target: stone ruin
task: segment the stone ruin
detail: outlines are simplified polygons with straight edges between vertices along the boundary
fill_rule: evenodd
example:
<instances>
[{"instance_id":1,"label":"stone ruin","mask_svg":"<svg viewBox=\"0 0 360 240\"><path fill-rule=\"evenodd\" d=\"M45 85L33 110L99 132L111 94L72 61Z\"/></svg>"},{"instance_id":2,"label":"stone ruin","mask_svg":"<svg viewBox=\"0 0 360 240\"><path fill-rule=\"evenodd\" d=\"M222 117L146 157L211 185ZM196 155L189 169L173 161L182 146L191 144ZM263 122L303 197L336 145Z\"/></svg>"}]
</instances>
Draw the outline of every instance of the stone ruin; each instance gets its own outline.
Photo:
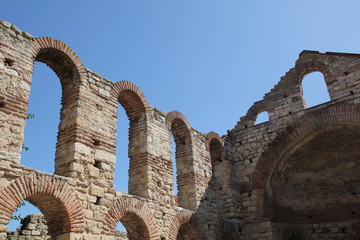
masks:
<instances>
[{"instance_id":1,"label":"stone ruin","mask_svg":"<svg viewBox=\"0 0 360 240\"><path fill-rule=\"evenodd\" d=\"M44 240L51 239L49 235L48 236L47 225L46 220L42 214L31 214L33 215L29 215L22 219L21 223L21 227L15 231L8 232L8 234L7 238L10 240L23 240L28 239L31 237L32 240Z\"/></svg>"},{"instance_id":2,"label":"stone ruin","mask_svg":"<svg viewBox=\"0 0 360 240\"><path fill-rule=\"evenodd\" d=\"M126 228L129 239L173 240L178 239L239 240L308 239L360 239L360 160L360 54L308 51L303 51L293 67L280 80L278 84L259 101L254 103L236 125L222 138L216 132L202 133L192 128L185 116L177 111L165 113L151 106L139 88L129 81L113 82L86 68L74 51L61 41L46 37L36 38L5 21L0 21L0 239L7 239L7 225L16 207L21 201L26 200L40 209L46 219L49 237L58 240L78 239L111 240L116 238L115 226L120 221ZM56 150L54 175L23 166L20 160L33 70L36 60L45 63L57 74L62 86L62 102ZM116 159L115 155L117 111L118 105L125 109L130 124L128 153L130 161L128 194L115 191L113 182ZM331 100L308 109L303 96L302 81L305 75L316 71L322 73ZM175 139L178 191L177 202L174 195L171 151L172 135ZM265 111L269 114L269 121L259 124L254 123L258 114Z\"/></svg>"},{"instance_id":3,"label":"stone ruin","mask_svg":"<svg viewBox=\"0 0 360 240\"><path fill-rule=\"evenodd\" d=\"M46 240L51 239L51 237L48 233L47 223L45 217L41 214L32 214L27 216L21 220L21 227L19 228L15 231L9 231L7 234L7 239L12 240ZM127 232L123 231L115 230L115 236L114 240L128 240Z\"/></svg>"}]
</instances>

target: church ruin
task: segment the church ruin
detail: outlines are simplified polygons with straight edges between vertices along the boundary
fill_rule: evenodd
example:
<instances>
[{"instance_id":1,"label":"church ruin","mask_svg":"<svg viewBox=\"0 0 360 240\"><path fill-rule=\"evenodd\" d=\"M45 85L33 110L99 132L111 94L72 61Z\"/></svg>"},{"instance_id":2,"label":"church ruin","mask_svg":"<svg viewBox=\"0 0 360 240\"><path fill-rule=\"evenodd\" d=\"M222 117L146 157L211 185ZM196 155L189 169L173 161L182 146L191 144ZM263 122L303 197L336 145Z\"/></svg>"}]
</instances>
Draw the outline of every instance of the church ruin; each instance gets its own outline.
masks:
<instances>
[{"instance_id":1,"label":"church ruin","mask_svg":"<svg viewBox=\"0 0 360 240\"><path fill-rule=\"evenodd\" d=\"M17 205L25 199L42 211L52 240L78 240L82 239L105 240L115 240L115 227L120 220L126 228L129 239L173 240L177 239L212 240L242 239L246 240L307 239L360 239L360 165L358 149L360 142L360 55L343 53L303 51L293 67L282 77L278 84L259 101L254 103L236 125L223 138L214 132L202 133L194 129L183 114L177 111L166 113L150 105L142 91L130 81L113 82L86 68L74 51L61 41L46 37L36 38L5 21L0 21L0 239L7 239L8 223ZM46 64L58 75L62 88L62 104L56 151L54 175L23 166L20 160L33 70L35 60ZM130 124L129 135L129 193L116 192L114 188L117 110L119 103L125 110ZM316 71L323 74L331 101L307 109L303 98L302 80L305 75ZM175 139L178 192L177 200L173 190L174 186L171 151L172 135ZM269 121L255 125L256 115L265 111L269 113Z\"/></svg>"}]
</instances>

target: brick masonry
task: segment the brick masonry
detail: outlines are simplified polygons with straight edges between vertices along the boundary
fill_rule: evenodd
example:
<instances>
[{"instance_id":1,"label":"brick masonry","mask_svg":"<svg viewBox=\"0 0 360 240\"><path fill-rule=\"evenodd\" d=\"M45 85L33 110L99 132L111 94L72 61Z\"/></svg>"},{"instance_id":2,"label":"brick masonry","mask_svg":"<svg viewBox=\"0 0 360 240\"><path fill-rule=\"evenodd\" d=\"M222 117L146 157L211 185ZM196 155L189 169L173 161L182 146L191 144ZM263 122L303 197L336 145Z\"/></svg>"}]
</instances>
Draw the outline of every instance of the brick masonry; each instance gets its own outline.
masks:
<instances>
[{"instance_id":1,"label":"brick masonry","mask_svg":"<svg viewBox=\"0 0 360 240\"><path fill-rule=\"evenodd\" d=\"M356 239L360 237L360 201L359 152L360 114L360 55L340 53L321 53L314 51L302 51L295 65L263 99L255 103L228 134L221 137L214 132L205 134L193 129L184 115L177 111L166 113L151 106L140 89L129 81L112 82L85 68L80 59L66 44L51 38L36 38L5 21L0 22L0 239L6 239L8 222L16 207L23 200L27 200L40 209L46 219L48 232L51 239L66 240L92 239L97 240L119 239L114 229L120 220L126 228L129 239L152 239L157 240L184 239L260 239L264 240L281 239L334 239ZM62 88L62 103L56 149L54 174L48 174L23 166L20 160L34 61L46 63L58 75ZM128 153L130 161L128 194L115 191L113 182L116 163L116 127L118 106L124 108L130 124ZM303 96L301 84L304 76L317 70L323 74L331 101L307 109ZM178 196L174 196L171 150L172 136L175 140ZM267 110L270 121L255 125L257 115Z\"/></svg>"}]
</instances>

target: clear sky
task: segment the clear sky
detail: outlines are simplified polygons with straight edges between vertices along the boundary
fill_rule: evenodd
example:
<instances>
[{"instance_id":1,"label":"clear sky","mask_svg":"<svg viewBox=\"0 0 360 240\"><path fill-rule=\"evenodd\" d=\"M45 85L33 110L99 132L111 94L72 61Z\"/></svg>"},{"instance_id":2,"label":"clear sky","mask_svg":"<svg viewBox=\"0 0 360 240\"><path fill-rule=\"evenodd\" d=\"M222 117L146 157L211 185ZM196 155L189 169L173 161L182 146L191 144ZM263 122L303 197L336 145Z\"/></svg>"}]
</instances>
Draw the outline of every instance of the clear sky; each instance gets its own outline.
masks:
<instances>
[{"instance_id":1,"label":"clear sky","mask_svg":"<svg viewBox=\"0 0 360 240\"><path fill-rule=\"evenodd\" d=\"M305 49L310 50L360 53L359 1L320 0L284 1L198 0L144 0L68 1L22 0L24 1L2 1L0 11L0 18L13 24L36 37L46 36L61 40L72 48L79 56L86 67L112 81L129 80L136 84L143 92L151 105L165 112L178 110L186 116L193 128L205 133L213 130L223 136L227 129L232 129L254 102L260 100L294 64L300 52ZM37 63L34 72L29 112L35 114L35 119L29 120L26 127L25 144L31 149L23 155L22 164L47 172L54 172L54 155L60 104L60 83L53 71L41 63ZM126 172L128 164L126 157L128 124L123 109L120 108L119 117L118 169L125 169L125 174L118 171L115 183L118 190L126 191ZM312 89L318 88L312 85Z\"/></svg>"}]
</instances>

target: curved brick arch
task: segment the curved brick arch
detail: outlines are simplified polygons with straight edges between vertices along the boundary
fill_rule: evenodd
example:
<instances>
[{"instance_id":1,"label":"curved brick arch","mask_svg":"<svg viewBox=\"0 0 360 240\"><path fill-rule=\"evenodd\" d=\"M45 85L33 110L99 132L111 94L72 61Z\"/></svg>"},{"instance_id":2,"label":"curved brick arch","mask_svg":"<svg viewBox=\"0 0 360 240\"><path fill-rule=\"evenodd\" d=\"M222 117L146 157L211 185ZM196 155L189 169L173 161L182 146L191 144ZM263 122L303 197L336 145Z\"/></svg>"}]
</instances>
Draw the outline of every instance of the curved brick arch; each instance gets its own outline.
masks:
<instances>
[{"instance_id":1,"label":"curved brick arch","mask_svg":"<svg viewBox=\"0 0 360 240\"><path fill-rule=\"evenodd\" d=\"M197 240L206 240L205 236L201 231L196 217L194 213L188 210L180 210L171 220L171 222L169 226L169 230L168 239L171 240L176 240L177 238L178 233L181 227L182 226L186 224L191 226L191 228L193 231L195 235L192 239Z\"/></svg>"},{"instance_id":2,"label":"curved brick arch","mask_svg":"<svg viewBox=\"0 0 360 240\"><path fill-rule=\"evenodd\" d=\"M206 134L206 149L209 150L210 150L210 145L211 141L215 140L219 142L220 145L221 143L221 146L225 146L224 145L223 141L220 135L215 132L212 131Z\"/></svg>"},{"instance_id":3,"label":"curved brick arch","mask_svg":"<svg viewBox=\"0 0 360 240\"><path fill-rule=\"evenodd\" d=\"M255 189L265 190L267 182L272 170L284 151L297 139L315 129L318 127L330 124L349 123L360 123L360 106L356 105L334 105L322 110L310 112L289 126L285 128L285 130L278 135L272 143L268 145L267 150L263 153L256 166L253 173L252 188ZM258 211L258 216L263 216L265 196L257 205Z\"/></svg>"},{"instance_id":4,"label":"curved brick arch","mask_svg":"<svg viewBox=\"0 0 360 240\"><path fill-rule=\"evenodd\" d=\"M192 137L190 131L191 131L191 127L188 121L185 116L181 113L177 111L172 111L167 114L166 119L166 124L170 132L173 134L176 145L176 149L177 153L185 151L187 153L182 153L178 155L191 156L191 158L193 153L192 144Z\"/></svg>"},{"instance_id":5,"label":"curved brick arch","mask_svg":"<svg viewBox=\"0 0 360 240\"><path fill-rule=\"evenodd\" d=\"M123 107L130 122L128 134L129 143L128 156L130 159L128 183L128 192L134 195L144 197L149 197L149 191L148 182L144 184L137 180L149 175L147 167L148 161L147 155L142 152L147 147L147 127L148 129L147 120L147 116L146 112L151 108L146 98L140 89L134 84L128 81L120 81L112 85L110 103L113 107L114 111L118 109L118 102ZM114 128L117 129L116 122L114 122ZM143 136L140 139L139 136Z\"/></svg>"},{"instance_id":6,"label":"curved brick arch","mask_svg":"<svg viewBox=\"0 0 360 240\"><path fill-rule=\"evenodd\" d=\"M214 171L215 166L213 165L218 164L223 161L224 148L224 144L221 138L217 133L213 132L209 132L206 136L206 148L210 153L211 162L213 170Z\"/></svg>"},{"instance_id":7,"label":"curved brick arch","mask_svg":"<svg viewBox=\"0 0 360 240\"><path fill-rule=\"evenodd\" d=\"M157 226L157 222L152 213L145 203L138 199L133 197L123 196L118 197L110 208L105 218L105 222L104 222L106 234L110 235L114 235L116 226L119 221L123 223L128 230L128 232L130 239L158 239L159 231ZM133 236L131 233L132 228L137 234L141 234L141 236Z\"/></svg>"},{"instance_id":8,"label":"curved brick arch","mask_svg":"<svg viewBox=\"0 0 360 240\"><path fill-rule=\"evenodd\" d=\"M257 102L256 102L250 107L245 116L245 120L250 120L254 122L254 124L259 113L263 112L265 111L269 113L274 111L273 107L267 102L265 101L259 101Z\"/></svg>"},{"instance_id":9,"label":"curved brick arch","mask_svg":"<svg viewBox=\"0 0 360 240\"><path fill-rule=\"evenodd\" d=\"M354 105L333 105L315 112L312 112L302 117L288 127L280 134L276 138L272 143L268 145L267 150L262 155L258 162L254 171L253 184L254 188L261 188L265 187L267 179L272 168L275 164L275 160L279 158L282 152L297 138L309 132L317 127L324 125L338 123L355 123L360 122L360 106Z\"/></svg>"},{"instance_id":10,"label":"curved brick arch","mask_svg":"<svg viewBox=\"0 0 360 240\"><path fill-rule=\"evenodd\" d=\"M78 80L82 79L86 77L86 71L84 66L82 62L75 52L68 46L64 43L58 40L53 39L48 37L42 37L38 38L35 38L32 47L32 54L34 62L39 61L44 63L54 70L59 77L63 85L64 78L68 78L69 71L70 72L75 75L72 80Z\"/></svg>"},{"instance_id":11,"label":"curved brick arch","mask_svg":"<svg viewBox=\"0 0 360 240\"><path fill-rule=\"evenodd\" d=\"M193 147L193 141L191 132L191 128L189 123L183 114L177 111L172 111L167 114L166 119L166 124L170 134L173 136L175 143L176 148L175 149L176 166L178 194L178 200L179 206L188 209L195 210L197 202L196 195L196 177L194 164Z\"/></svg>"},{"instance_id":12,"label":"curved brick arch","mask_svg":"<svg viewBox=\"0 0 360 240\"><path fill-rule=\"evenodd\" d=\"M142 92L136 85L131 82L123 80L125 81L116 82L113 86L111 93L112 100L117 103L118 102L123 106L129 119L134 118L138 116L142 113L150 109L150 106L145 96Z\"/></svg>"},{"instance_id":13,"label":"curved brick arch","mask_svg":"<svg viewBox=\"0 0 360 240\"><path fill-rule=\"evenodd\" d=\"M328 83L331 78L332 78L331 73L328 66L321 62L317 61L307 61L307 62L299 64L298 63L295 67L295 69L297 76L293 78L294 84L301 84L302 81L305 75L306 75L313 72L317 72L317 71L322 73L324 77L326 83Z\"/></svg>"},{"instance_id":14,"label":"curved brick arch","mask_svg":"<svg viewBox=\"0 0 360 240\"><path fill-rule=\"evenodd\" d=\"M64 160L65 156L57 153L67 151L74 155L74 151L68 149L74 149L74 144L79 141L79 131L75 131L79 126L76 121L72 122L65 115L75 118L79 117L78 110L82 105L77 103L81 98L81 91L86 90L81 86L83 86L87 77L85 69L81 60L71 48L61 41L46 37L42 37L40 38L35 38L31 43L30 52L33 63L31 67L30 78L26 79L30 85L32 80L31 78L34 67L34 63L37 61L45 64L53 70L59 78L61 85L61 100L60 121L58 129L56 150L55 169L56 174L61 175L68 175L68 168L69 161L68 159ZM25 104L28 105L28 97L25 101Z\"/></svg>"},{"instance_id":15,"label":"curved brick arch","mask_svg":"<svg viewBox=\"0 0 360 240\"><path fill-rule=\"evenodd\" d=\"M66 180L60 177L36 173L34 174L23 176L16 179L9 185L2 189L0 193L0 218L2 222L8 223L17 206L21 201L26 200L39 208L46 218L49 231L52 236L56 236L68 232L83 232L84 222L83 208L76 195L72 187L68 184Z\"/></svg>"},{"instance_id":16,"label":"curved brick arch","mask_svg":"<svg viewBox=\"0 0 360 240\"><path fill-rule=\"evenodd\" d=\"M171 128L171 126L174 120L178 119L182 121L190 132L191 126L188 121L186 117L180 112L176 111L172 111L168 113L166 117L166 122L168 127Z\"/></svg>"}]
</instances>

